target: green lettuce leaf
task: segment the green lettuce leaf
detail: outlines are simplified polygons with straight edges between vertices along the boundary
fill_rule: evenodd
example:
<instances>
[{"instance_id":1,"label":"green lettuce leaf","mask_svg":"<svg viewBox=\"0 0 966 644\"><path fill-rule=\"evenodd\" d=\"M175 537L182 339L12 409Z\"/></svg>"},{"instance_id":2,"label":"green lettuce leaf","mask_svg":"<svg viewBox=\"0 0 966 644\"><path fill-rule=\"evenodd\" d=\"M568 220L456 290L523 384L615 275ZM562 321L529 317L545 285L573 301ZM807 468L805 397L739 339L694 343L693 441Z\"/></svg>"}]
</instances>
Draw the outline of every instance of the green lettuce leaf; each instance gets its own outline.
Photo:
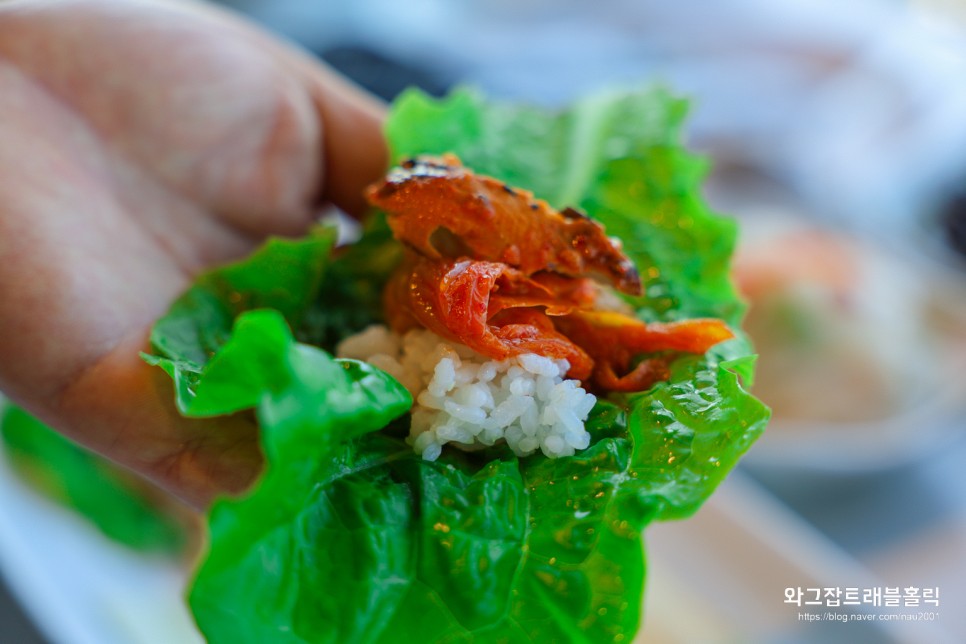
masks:
<instances>
[{"instance_id":1,"label":"green lettuce leaf","mask_svg":"<svg viewBox=\"0 0 966 644\"><path fill-rule=\"evenodd\" d=\"M481 642L630 641L639 624L646 568L641 533L650 520L684 517L696 511L764 428L769 411L745 390L753 375L754 356L744 334L701 355L676 360L670 379L646 392L600 401L588 421L593 445L572 457L551 460L539 455L518 459L496 448L473 454L445 453L438 463L422 462L397 435L406 431L406 419L392 421L412 403L399 384L371 367L333 360L326 354L342 337L380 319L380 291L400 255L382 219L376 218L358 244L339 254L315 240L314 252L303 252L297 242L273 242L283 264L305 261L305 272L288 284L285 274L262 284L258 262L235 265L234 280L208 275L155 327L153 358L178 381L178 403L183 412L202 416L255 408L268 464L265 474L246 497L219 501L210 515L211 545L191 587L190 604L203 633L213 641L477 641ZM409 91L395 103L386 128L394 161L421 153L456 152L470 168L528 189L557 206L576 205L603 222L641 269L645 294L629 300L646 321L719 316L736 330L744 309L727 274L736 233L734 223L709 211L698 191L706 165L679 146L686 104L661 89L600 94L561 112L488 102L472 91L459 91L440 101ZM295 293L276 308L262 288Z\"/></svg>"},{"instance_id":2,"label":"green lettuce leaf","mask_svg":"<svg viewBox=\"0 0 966 644\"><path fill-rule=\"evenodd\" d=\"M135 549L145 551L157 551L174 554L181 551L187 541L186 526L160 506L161 492L150 494L148 485L117 466L72 442L20 408L10 405L3 410L0 426L4 449L15 471L40 491L85 517L109 538Z\"/></svg>"},{"instance_id":3,"label":"green lettuce leaf","mask_svg":"<svg viewBox=\"0 0 966 644\"><path fill-rule=\"evenodd\" d=\"M402 257L402 248L395 240L384 216L377 212L367 223L361 239L341 251L339 255L331 260L311 306L307 310L296 336L302 341L333 351L340 340L382 320L382 291L387 279Z\"/></svg>"},{"instance_id":4,"label":"green lettuce leaf","mask_svg":"<svg viewBox=\"0 0 966 644\"><path fill-rule=\"evenodd\" d=\"M178 409L187 416L203 416L226 412L205 409L205 403L195 403L196 391L206 364L228 341L236 317L247 310L266 308L277 310L293 328L300 325L318 292L337 233L331 228L319 228L304 240L272 239L248 259L203 274L154 326L150 338L153 354L144 357L150 363L161 367L174 379ZM227 402L232 411L245 407Z\"/></svg>"},{"instance_id":5,"label":"green lettuce leaf","mask_svg":"<svg viewBox=\"0 0 966 644\"><path fill-rule=\"evenodd\" d=\"M189 603L202 631L211 641L242 642L364 641L390 618L404 593L410 547L411 496L406 486L393 480L388 464L399 458L412 458L412 450L399 441L372 432L386 425L386 417L405 413L412 402L407 392L390 378L363 364L351 370L331 371L330 396L344 395L344 401L327 416L320 414L318 425L276 425L274 414L262 419L263 441L269 465L258 485L243 499L218 501L209 512L210 548L190 590ZM349 442L320 444L320 436L341 431L350 426L359 437ZM372 414L376 405L385 416ZM379 380L375 388L366 379Z\"/></svg>"}]
</instances>

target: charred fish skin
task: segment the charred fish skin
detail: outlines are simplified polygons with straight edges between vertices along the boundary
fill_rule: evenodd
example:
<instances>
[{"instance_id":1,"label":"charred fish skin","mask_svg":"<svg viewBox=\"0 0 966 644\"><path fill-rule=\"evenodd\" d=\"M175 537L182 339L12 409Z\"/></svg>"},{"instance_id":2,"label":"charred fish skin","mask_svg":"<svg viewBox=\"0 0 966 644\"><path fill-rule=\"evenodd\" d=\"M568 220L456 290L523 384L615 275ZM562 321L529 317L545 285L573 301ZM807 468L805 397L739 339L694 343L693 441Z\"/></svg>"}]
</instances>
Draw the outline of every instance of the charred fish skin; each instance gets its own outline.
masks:
<instances>
[{"instance_id":1,"label":"charred fish skin","mask_svg":"<svg viewBox=\"0 0 966 644\"><path fill-rule=\"evenodd\" d=\"M603 277L621 291L633 295L641 294L640 276L632 263L605 233L603 226L573 207L558 212L528 191L511 187L495 178L475 174L463 166L457 156L448 154L440 157L422 156L405 160L382 181L372 185L367 192L369 203L387 212L389 224L397 238L419 253L432 258L467 256L478 260L503 262L530 275L539 271L548 270L575 277L591 274ZM440 230L455 251L448 252L433 242L440 237Z\"/></svg>"}]
</instances>

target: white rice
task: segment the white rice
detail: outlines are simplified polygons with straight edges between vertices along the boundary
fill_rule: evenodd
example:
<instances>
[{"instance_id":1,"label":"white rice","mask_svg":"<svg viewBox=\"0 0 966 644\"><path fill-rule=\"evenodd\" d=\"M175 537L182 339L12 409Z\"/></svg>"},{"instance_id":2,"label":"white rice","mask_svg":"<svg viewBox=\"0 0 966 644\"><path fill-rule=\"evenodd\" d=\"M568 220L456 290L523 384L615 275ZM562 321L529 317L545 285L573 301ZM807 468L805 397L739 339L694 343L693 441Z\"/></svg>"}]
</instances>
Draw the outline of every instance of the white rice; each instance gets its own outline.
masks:
<instances>
[{"instance_id":1,"label":"white rice","mask_svg":"<svg viewBox=\"0 0 966 644\"><path fill-rule=\"evenodd\" d=\"M501 361L490 360L465 346L449 342L426 330L413 330L400 337L383 326L372 326L342 341L336 349L337 357L364 360L392 375L410 391L414 399L409 442L424 459L435 460L447 442L466 450L491 445L503 439L518 457L540 450L550 458L571 455L589 445L590 436L583 425L596 401L595 396L586 392L577 380L563 380L570 364L565 360L554 360L534 354L527 354Z\"/></svg>"}]
</instances>

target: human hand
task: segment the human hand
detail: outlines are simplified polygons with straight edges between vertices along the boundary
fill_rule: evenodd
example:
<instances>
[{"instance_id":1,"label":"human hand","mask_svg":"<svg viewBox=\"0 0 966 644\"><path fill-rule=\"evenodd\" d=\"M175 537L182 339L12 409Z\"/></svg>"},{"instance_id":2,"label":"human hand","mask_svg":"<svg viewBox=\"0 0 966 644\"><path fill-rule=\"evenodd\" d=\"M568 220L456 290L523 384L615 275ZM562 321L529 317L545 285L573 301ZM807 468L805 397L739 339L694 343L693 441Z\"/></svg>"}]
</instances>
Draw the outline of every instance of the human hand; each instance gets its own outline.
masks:
<instances>
[{"instance_id":1,"label":"human hand","mask_svg":"<svg viewBox=\"0 0 966 644\"><path fill-rule=\"evenodd\" d=\"M255 477L261 464L254 423L242 418L185 421L174 409L171 388L162 373L139 360L151 325L201 269L248 254L267 234L297 235L309 228L319 204L329 201L353 213L362 210L362 187L383 172L386 156L381 130L381 105L318 64L231 15L200 3L154 0L15 0L0 4L0 388L17 403L83 444L141 473L196 506L202 507L218 493L240 491Z\"/></svg>"}]
</instances>

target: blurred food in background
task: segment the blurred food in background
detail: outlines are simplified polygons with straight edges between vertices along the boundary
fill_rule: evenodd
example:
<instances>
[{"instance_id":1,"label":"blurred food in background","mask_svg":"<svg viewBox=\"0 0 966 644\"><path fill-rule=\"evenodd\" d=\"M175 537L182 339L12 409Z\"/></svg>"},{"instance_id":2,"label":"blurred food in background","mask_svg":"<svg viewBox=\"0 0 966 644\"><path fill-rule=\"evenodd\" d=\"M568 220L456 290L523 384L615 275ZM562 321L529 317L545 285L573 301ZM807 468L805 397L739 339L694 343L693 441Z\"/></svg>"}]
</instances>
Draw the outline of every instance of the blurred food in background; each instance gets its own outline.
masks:
<instances>
[{"instance_id":1,"label":"blurred food in background","mask_svg":"<svg viewBox=\"0 0 966 644\"><path fill-rule=\"evenodd\" d=\"M761 445L749 454L753 462L842 470L884 467L905 463L957 437L958 422L966 415L966 380L960 375L966 367L966 299L955 275L855 236L775 208L747 209L742 220L742 240L735 264L736 281L750 304L745 324L760 356L754 391L774 410L774 420Z\"/></svg>"},{"instance_id":2,"label":"blurred food in background","mask_svg":"<svg viewBox=\"0 0 966 644\"><path fill-rule=\"evenodd\" d=\"M916 403L942 383L935 367L938 347L927 317L928 294L909 267L883 253L844 235L804 222L797 222L777 212L770 216L743 220L743 240L735 265L736 280L751 305L745 323L760 355L755 390L773 409L775 418L839 422L876 420L888 417Z\"/></svg>"}]
</instances>

